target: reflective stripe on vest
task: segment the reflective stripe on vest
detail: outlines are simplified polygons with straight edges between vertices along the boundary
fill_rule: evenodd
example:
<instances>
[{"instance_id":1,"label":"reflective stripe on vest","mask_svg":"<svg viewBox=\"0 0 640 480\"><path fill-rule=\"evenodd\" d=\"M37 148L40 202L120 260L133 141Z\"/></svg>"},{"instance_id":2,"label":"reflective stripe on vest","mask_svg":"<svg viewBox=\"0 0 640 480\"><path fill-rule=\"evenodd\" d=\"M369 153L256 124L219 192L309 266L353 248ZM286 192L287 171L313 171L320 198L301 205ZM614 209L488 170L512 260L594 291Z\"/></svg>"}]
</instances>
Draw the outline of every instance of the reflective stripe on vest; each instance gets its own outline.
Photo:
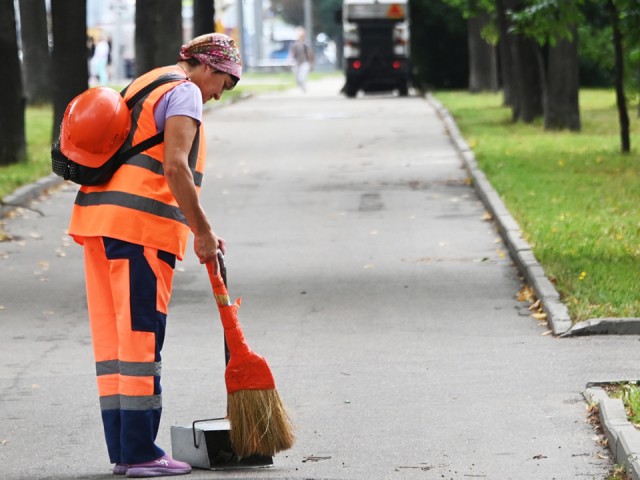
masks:
<instances>
[{"instance_id":1,"label":"reflective stripe on vest","mask_svg":"<svg viewBox=\"0 0 640 480\"><path fill-rule=\"evenodd\" d=\"M181 260L184 255L190 230L164 176L163 162L164 158L164 142L130 159L118 169L110 181L103 185L92 187L80 187L73 209L69 232L81 244L82 238L90 236L107 236L173 253ZM156 134L154 107L161 97L187 79L161 85L150 93L132 109L132 127L124 147L136 144ZM202 184L206 150L202 124L200 125L188 156L188 164L193 176L194 185L198 194ZM164 74L182 72L178 66L158 68L138 78L128 87L125 98L129 98L146 85Z\"/></svg>"},{"instance_id":2,"label":"reflective stripe on vest","mask_svg":"<svg viewBox=\"0 0 640 480\"><path fill-rule=\"evenodd\" d=\"M86 193L79 190L75 201L76 205L83 207L105 205L119 206L148 213L156 216L177 221L186 225L186 219L178 207L168 205L164 203L141 196L123 192L109 191Z\"/></svg>"}]
</instances>

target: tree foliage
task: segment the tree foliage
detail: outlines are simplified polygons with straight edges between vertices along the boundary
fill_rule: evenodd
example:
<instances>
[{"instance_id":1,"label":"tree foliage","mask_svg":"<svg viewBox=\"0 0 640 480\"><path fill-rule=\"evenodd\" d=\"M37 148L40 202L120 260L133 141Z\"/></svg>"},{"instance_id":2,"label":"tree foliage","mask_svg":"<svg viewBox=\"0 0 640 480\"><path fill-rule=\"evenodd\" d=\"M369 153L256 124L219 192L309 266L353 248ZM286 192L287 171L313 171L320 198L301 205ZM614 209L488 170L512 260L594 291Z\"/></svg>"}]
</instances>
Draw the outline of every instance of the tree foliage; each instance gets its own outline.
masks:
<instances>
[{"instance_id":1,"label":"tree foliage","mask_svg":"<svg viewBox=\"0 0 640 480\"><path fill-rule=\"evenodd\" d=\"M530 0L530 3L521 10L510 12L514 30L536 40L539 45L549 45L553 46L561 39L573 40L575 36L573 27L582 22L584 17L580 8L585 0Z\"/></svg>"},{"instance_id":2,"label":"tree foliage","mask_svg":"<svg viewBox=\"0 0 640 480\"><path fill-rule=\"evenodd\" d=\"M468 79L468 57L466 21L461 12L455 8L441 0L409 0L411 28L411 59L413 67L413 83L417 86L424 89L437 88L466 88Z\"/></svg>"}]
</instances>

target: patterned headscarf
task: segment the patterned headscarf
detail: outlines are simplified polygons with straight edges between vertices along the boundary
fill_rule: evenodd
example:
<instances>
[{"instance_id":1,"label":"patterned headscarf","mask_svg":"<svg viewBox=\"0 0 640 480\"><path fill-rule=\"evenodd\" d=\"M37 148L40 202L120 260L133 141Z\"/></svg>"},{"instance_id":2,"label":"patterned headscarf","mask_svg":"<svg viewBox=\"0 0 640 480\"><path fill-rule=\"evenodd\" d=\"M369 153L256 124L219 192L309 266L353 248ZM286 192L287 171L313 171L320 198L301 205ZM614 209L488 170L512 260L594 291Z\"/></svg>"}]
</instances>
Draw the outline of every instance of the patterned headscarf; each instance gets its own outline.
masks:
<instances>
[{"instance_id":1,"label":"patterned headscarf","mask_svg":"<svg viewBox=\"0 0 640 480\"><path fill-rule=\"evenodd\" d=\"M233 39L225 34L217 33L209 33L197 37L193 39L187 44L182 46L179 56L180 60L187 60L191 58L195 58L204 64L216 70L232 75L237 81L241 78L242 70L242 62L240 53Z\"/></svg>"}]
</instances>

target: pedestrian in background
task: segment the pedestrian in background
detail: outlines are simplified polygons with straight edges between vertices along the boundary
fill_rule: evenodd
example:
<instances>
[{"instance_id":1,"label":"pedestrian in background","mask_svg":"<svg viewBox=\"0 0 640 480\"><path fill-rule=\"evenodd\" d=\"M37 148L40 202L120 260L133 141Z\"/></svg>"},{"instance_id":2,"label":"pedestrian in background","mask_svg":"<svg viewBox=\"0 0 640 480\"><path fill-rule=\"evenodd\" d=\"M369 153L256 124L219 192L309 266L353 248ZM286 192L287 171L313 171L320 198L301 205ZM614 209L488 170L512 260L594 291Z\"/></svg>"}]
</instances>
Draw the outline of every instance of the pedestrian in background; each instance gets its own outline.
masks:
<instances>
[{"instance_id":1,"label":"pedestrian in background","mask_svg":"<svg viewBox=\"0 0 640 480\"><path fill-rule=\"evenodd\" d=\"M177 74L184 78L159 86L143 100L142 108L134 110L128 141L133 144L164 130L164 142L128 160L105 185L80 188L73 207L69 233L84 249L87 298L94 352L101 411L107 447L114 474L130 477L148 477L186 474L192 470L187 463L174 460L155 444L162 410L161 389L161 356L176 259L182 261L190 232L194 234L194 250L201 264L210 263L217 272L217 250L225 251L225 241L216 235L199 201L199 193L205 165L205 136L202 123L202 105L212 99L218 100L240 80L242 69L240 54L233 39L225 35L213 33L199 36L182 47L177 64L155 69L135 79L127 88L125 100L162 75Z\"/></svg>"},{"instance_id":2,"label":"pedestrian in background","mask_svg":"<svg viewBox=\"0 0 640 480\"><path fill-rule=\"evenodd\" d=\"M298 87L304 92L306 92L307 77L313 66L313 54L311 46L306 41L306 32L304 28L298 26L296 40L290 47L289 57L293 64L293 70Z\"/></svg>"},{"instance_id":3,"label":"pedestrian in background","mask_svg":"<svg viewBox=\"0 0 640 480\"><path fill-rule=\"evenodd\" d=\"M110 45L108 39L102 36L95 46L93 56L91 60L91 66L90 70L99 85L107 85L109 78L108 71L108 67L110 56Z\"/></svg>"}]
</instances>

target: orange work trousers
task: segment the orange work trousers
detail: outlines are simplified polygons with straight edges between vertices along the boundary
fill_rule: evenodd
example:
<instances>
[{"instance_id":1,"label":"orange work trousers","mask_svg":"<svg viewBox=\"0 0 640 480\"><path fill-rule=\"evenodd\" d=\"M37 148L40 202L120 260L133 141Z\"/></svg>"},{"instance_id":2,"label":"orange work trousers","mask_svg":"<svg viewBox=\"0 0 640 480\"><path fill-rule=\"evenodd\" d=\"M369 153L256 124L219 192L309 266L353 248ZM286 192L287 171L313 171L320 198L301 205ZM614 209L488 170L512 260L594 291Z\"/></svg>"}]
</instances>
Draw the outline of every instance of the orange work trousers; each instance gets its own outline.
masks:
<instances>
[{"instance_id":1,"label":"orange work trousers","mask_svg":"<svg viewBox=\"0 0 640 480\"><path fill-rule=\"evenodd\" d=\"M161 351L164 340L168 307L175 264L175 255L155 249L107 237L84 237L84 244L87 299L96 366L97 381L102 418L111 463L132 464L148 462L164 455L164 451L155 445L162 408L160 379L161 373Z\"/></svg>"}]
</instances>

